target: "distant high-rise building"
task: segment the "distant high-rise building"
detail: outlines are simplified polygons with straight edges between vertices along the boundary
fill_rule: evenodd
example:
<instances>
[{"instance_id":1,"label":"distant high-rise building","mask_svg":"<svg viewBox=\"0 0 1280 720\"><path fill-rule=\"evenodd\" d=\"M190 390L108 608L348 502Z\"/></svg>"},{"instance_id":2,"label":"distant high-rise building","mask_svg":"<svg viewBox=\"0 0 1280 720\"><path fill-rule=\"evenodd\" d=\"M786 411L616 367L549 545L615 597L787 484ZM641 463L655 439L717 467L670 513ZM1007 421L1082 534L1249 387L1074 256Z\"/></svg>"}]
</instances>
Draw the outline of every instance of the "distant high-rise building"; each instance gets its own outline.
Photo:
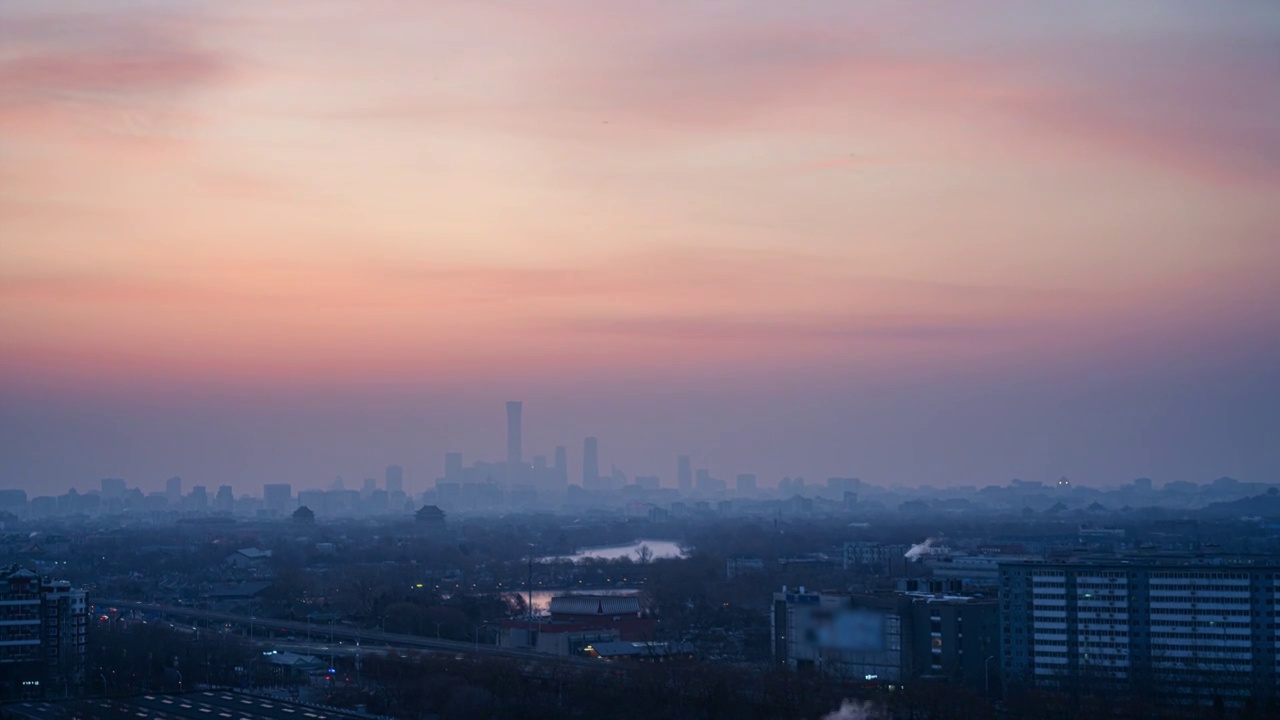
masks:
<instances>
[{"instance_id":1,"label":"distant high-rise building","mask_svg":"<svg viewBox=\"0 0 1280 720\"><path fill-rule=\"evenodd\" d=\"M361 493L362 497L369 497L377 488L377 483L376 478L366 478L363 480Z\"/></svg>"},{"instance_id":2,"label":"distant high-rise building","mask_svg":"<svg viewBox=\"0 0 1280 720\"><path fill-rule=\"evenodd\" d=\"M463 455L459 452L448 452L445 457L445 481L449 483L461 483L463 478Z\"/></svg>"},{"instance_id":3,"label":"distant high-rise building","mask_svg":"<svg viewBox=\"0 0 1280 720\"><path fill-rule=\"evenodd\" d=\"M281 515L292 511L292 492L291 485L286 483L263 484L263 502L265 509L270 513Z\"/></svg>"},{"instance_id":4,"label":"distant high-rise building","mask_svg":"<svg viewBox=\"0 0 1280 720\"><path fill-rule=\"evenodd\" d=\"M101 493L104 499L119 498L125 494L127 487L125 480L121 478L103 478L100 480L101 486Z\"/></svg>"},{"instance_id":5,"label":"distant high-rise building","mask_svg":"<svg viewBox=\"0 0 1280 720\"><path fill-rule=\"evenodd\" d=\"M564 446L557 446L555 449L555 468L557 480L562 483L568 483L567 452L567 448Z\"/></svg>"},{"instance_id":6,"label":"distant high-rise building","mask_svg":"<svg viewBox=\"0 0 1280 720\"><path fill-rule=\"evenodd\" d=\"M860 490L861 482L858 478L842 477L831 477L826 481L832 498L841 498L844 494L849 492L856 493Z\"/></svg>"},{"instance_id":7,"label":"distant high-rise building","mask_svg":"<svg viewBox=\"0 0 1280 720\"><path fill-rule=\"evenodd\" d=\"M513 466L522 463L522 401L510 401L506 403L507 419L507 463Z\"/></svg>"},{"instance_id":8,"label":"distant high-rise building","mask_svg":"<svg viewBox=\"0 0 1280 720\"><path fill-rule=\"evenodd\" d=\"M386 468L385 475L385 489L389 494L394 493L403 492L403 468L398 465L391 465Z\"/></svg>"},{"instance_id":9,"label":"distant high-rise building","mask_svg":"<svg viewBox=\"0 0 1280 720\"><path fill-rule=\"evenodd\" d=\"M698 469L696 472L695 487L699 493L714 493L724 491L727 485L724 480L713 477L708 469Z\"/></svg>"},{"instance_id":10,"label":"distant high-rise building","mask_svg":"<svg viewBox=\"0 0 1280 720\"><path fill-rule=\"evenodd\" d=\"M177 504L181 501L182 495L182 481L179 476L169 477L166 483L166 489L165 494L167 502L172 505Z\"/></svg>"},{"instance_id":11,"label":"distant high-rise building","mask_svg":"<svg viewBox=\"0 0 1280 720\"><path fill-rule=\"evenodd\" d=\"M583 489L598 489L600 477L599 473L598 442L596 437L587 437L584 442L583 467Z\"/></svg>"},{"instance_id":12,"label":"distant high-rise building","mask_svg":"<svg viewBox=\"0 0 1280 720\"><path fill-rule=\"evenodd\" d=\"M208 496L205 486L199 485L193 487L189 496L189 503L192 510L203 511L208 508Z\"/></svg>"},{"instance_id":13,"label":"distant high-rise building","mask_svg":"<svg viewBox=\"0 0 1280 720\"><path fill-rule=\"evenodd\" d=\"M678 486L681 491L687 493L691 491L693 487L693 474L692 469L691 456L687 455L683 455L678 457Z\"/></svg>"},{"instance_id":14,"label":"distant high-rise building","mask_svg":"<svg viewBox=\"0 0 1280 720\"><path fill-rule=\"evenodd\" d=\"M221 513L231 513L234 508L234 494L231 485L221 485L216 494L214 502L214 511Z\"/></svg>"},{"instance_id":15,"label":"distant high-rise building","mask_svg":"<svg viewBox=\"0 0 1280 720\"><path fill-rule=\"evenodd\" d=\"M736 488L739 493L751 493L756 491L757 487L757 478L756 474L744 473L738 475L736 481Z\"/></svg>"}]
</instances>

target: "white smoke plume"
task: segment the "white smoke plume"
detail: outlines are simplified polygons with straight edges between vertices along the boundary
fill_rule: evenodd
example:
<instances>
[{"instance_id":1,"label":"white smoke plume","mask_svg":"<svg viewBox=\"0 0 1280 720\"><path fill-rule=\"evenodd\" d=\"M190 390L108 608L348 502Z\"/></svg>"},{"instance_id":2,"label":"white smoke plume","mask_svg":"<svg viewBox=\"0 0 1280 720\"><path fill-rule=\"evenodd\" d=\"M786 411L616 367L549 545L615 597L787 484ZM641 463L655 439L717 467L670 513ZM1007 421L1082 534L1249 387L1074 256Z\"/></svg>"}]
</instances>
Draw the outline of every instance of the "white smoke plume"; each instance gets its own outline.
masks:
<instances>
[{"instance_id":1,"label":"white smoke plume","mask_svg":"<svg viewBox=\"0 0 1280 720\"><path fill-rule=\"evenodd\" d=\"M905 554L905 558L912 561L916 561L923 556L932 553L934 549L935 538L929 537L922 543L914 544Z\"/></svg>"},{"instance_id":2,"label":"white smoke plume","mask_svg":"<svg viewBox=\"0 0 1280 720\"><path fill-rule=\"evenodd\" d=\"M845 700L839 709L824 716L822 720L880 720L885 717L880 708L871 702L861 702L850 700Z\"/></svg>"}]
</instances>

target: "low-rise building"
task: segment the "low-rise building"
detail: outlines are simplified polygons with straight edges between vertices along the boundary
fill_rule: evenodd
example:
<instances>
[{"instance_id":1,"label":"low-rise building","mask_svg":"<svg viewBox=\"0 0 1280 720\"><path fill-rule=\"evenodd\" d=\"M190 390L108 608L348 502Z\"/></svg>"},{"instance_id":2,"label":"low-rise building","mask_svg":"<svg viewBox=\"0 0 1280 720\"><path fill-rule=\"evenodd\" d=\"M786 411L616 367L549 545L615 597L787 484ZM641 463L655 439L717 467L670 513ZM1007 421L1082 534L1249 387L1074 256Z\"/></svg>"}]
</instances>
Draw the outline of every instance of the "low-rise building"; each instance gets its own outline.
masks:
<instances>
[{"instance_id":1,"label":"low-rise building","mask_svg":"<svg viewBox=\"0 0 1280 720\"><path fill-rule=\"evenodd\" d=\"M502 621L499 625L498 644L503 647L526 648L557 655L585 655L587 647L607 642L646 642L652 640L657 621L643 615L640 598L634 595L569 595L551 598L548 617L532 617Z\"/></svg>"}]
</instances>

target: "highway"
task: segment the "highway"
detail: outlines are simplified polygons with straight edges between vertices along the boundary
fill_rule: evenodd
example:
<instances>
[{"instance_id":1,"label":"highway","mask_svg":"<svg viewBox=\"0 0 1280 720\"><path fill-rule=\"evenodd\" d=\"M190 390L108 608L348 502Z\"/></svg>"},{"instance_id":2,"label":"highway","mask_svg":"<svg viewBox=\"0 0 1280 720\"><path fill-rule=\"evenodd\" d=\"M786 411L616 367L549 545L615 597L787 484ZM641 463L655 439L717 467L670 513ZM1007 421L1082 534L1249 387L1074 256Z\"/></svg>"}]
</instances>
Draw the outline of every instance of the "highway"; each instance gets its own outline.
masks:
<instances>
[{"instance_id":1,"label":"highway","mask_svg":"<svg viewBox=\"0 0 1280 720\"><path fill-rule=\"evenodd\" d=\"M402 648L444 653L502 657L543 662L556 661L579 665L598 667L601 662L587 658L555 656L524 649L504 648L489 644L428 638L414 635L365 630L331 623L323 625L313 623L254 617L187 607L162 605L123 600L102 599L93 601L99 612L108 607L154 614L170 618L181 618L200 621L230 623L251 628L250 633L259 628L272 632L286 630L301 636L313 638L312 646L322 645L321 638L330 640L329 647L340 641L356 641L372 650L379 648ZM298 640L285 640L292 646L297 646Z\"/></svg>"}]
</instances>

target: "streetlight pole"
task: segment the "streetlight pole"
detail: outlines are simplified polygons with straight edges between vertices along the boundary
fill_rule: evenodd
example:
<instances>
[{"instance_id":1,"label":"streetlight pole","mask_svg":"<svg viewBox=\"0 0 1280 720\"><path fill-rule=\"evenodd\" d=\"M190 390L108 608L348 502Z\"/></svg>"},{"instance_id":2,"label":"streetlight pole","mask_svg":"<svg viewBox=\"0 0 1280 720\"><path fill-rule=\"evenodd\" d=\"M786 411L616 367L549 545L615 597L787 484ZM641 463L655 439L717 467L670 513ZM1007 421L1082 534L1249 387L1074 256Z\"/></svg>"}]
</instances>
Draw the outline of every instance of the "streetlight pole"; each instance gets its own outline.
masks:
<instances>
[{"instance_id":1,"label":"streetlight pole","mask_svg":"<svg viewBox=\"0 0 1280 720\"><path fill-rule=\"evenodd\" d=\"M990 662L996 658L996 656L990 655L984 661L984 681L985 693L989 699L991 693L990 688L990 679L989 674Z\"/></svg>"}]
</instances>

